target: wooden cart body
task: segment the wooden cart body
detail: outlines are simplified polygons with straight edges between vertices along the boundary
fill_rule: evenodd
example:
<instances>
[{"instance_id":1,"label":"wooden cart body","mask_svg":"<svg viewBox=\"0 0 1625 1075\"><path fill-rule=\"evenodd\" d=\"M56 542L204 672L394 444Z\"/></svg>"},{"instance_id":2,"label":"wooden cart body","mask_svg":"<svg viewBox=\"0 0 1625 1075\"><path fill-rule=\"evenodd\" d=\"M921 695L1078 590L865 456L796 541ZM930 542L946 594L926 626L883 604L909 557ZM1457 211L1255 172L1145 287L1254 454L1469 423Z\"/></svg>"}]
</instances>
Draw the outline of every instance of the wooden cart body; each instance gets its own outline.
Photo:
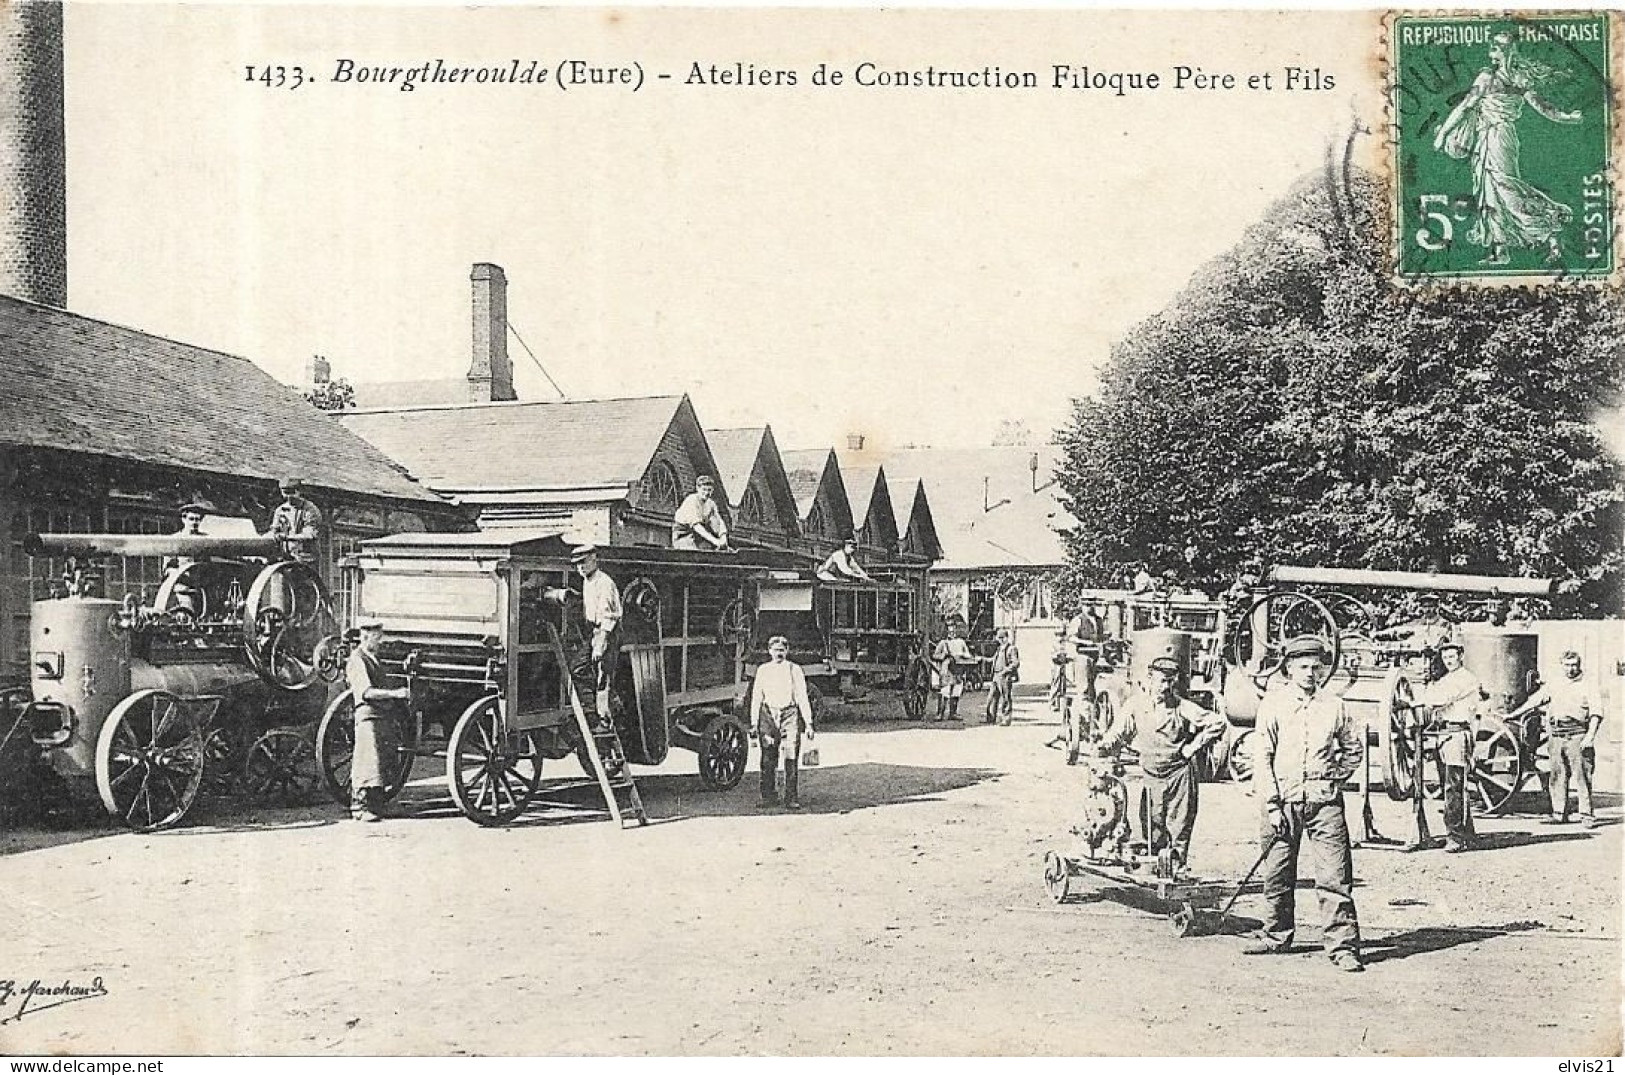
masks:
<instances>
[{"instance_id":1,"label":"wooden cart body","mask_svg":"<svg viewBox=\"0 0 1625 1075\"><path fill-rule=\"evenodd\" d=\"M454 722L484 704L495 707L502 736L520 739L541 758L562 758L582 748L569 690L574 669L577 697L592 701L593 689L580 687L591 627L584 621L580 579L569 557L573 546L556 532L513 529L457 534L400 534L369 541L344 566L353 576L357 614L384 621L383 665L395 674L410 671L425 734L409 729L416 751L435 753L435 741L450 734ZM744 772L745 727L738 713L748 685L746 660L755 630L756 591L763 578L794 569L786 554L758 551L722 553L609 545L598 550L599 565L621 591L624 611L611 694L611 715L628 762L657 766L674 745L697 752L709 787L732 786ZM719 770L710 754L725 749L728 754ZM343 791L343 780L329 783L336 795Z\"/></svg>"}]
</instances>

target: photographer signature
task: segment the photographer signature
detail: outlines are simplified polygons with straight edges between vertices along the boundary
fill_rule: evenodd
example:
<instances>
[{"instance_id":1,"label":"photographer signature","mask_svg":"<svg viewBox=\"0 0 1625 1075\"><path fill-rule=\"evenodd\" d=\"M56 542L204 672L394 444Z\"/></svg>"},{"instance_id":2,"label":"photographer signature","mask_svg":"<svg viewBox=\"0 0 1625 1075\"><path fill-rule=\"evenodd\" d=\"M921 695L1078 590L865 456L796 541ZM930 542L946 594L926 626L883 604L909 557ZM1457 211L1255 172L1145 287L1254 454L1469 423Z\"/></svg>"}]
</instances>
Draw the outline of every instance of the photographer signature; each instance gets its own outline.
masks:
<instances>
[{"instance_id":1,"label":"photographer signature","mask_svg":"<svg viewBox=\"0 0 1625 1075\"><path fill-rule=\"evenodd\" d=\"M28 1015L74 1003L108 995L109 991L101 977L96 975L87 985L66 979L48 982L35 978L25 983L18 979L0 978L0 1026L14 1022Z\"/></svg>"}]
</instances>

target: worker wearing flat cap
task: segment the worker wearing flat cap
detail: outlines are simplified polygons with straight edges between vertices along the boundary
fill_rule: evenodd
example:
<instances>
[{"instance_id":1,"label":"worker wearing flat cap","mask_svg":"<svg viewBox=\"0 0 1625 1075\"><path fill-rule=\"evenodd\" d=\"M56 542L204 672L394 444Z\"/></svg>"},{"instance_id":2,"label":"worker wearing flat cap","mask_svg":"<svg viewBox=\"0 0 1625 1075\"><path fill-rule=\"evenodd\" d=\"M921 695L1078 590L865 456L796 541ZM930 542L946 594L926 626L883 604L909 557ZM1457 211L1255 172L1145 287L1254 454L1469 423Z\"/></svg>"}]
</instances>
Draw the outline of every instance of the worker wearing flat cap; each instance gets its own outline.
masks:
<instances>
[{"instance_id":1,"label":"worker wearing flat cap","mask_svg":"<svg viewBox=\"0 0 1625 1075\"><path fill-rule=\"evenodd\" d=\"M1431 712L1431 725L1439 734L1439 757L1444 769L1444 820L1446 831L1445 850L1449 852L1466 851L1471 845L1475 836L1466 788L1467 772L1472 763L1472 751L1480 718L1488 695L1478 677L1464 666L1462 644L1447 640L1439 648L1438 656L1444 669L1443 675L1422 689L1418 701Z\"/></svg>"},{"instance_id":2,"label":"worker wearing flat cap","mask_svg":"<svg viewBox=\"0 0 1625 1075\"><path fill-rule=\"evenodd\" d=\"M1146 829L1142 836L1153 854L1170 849L1176 870L1187 864L1198 808L1198 779L1193 759L1223 735L1225 723L1217 714L1182 696L1179 690L1181 667L1171 655L1160 655L1151 660L1138 688L1132 693L1097 750L1103 755L1114 755L1132 742L1139 759L1142 807L1134 812Z\"/></svg>"},{"instance_id":3,"label":"worker wearing flat cap","mask_svg":"<svg viewBox=\"0 0 1625 1075\"><path fill-rule=\"evenodd\" d=\"M611 723L610 690L614 675L620 635L619 629L624 613L620 592L615 580L599 566L598 551L593 544L584 544L572 549L571 560L582 580L583 615L591 630L590 668L597 716L600 726L607 728Z\"/></svg>"},{"instance_id":4,"label":"worker wearing flat cap","mask_svg":"<svg viewBox=\"0 0 1625 1075\"><path fill-rule=\"evenodd\" d=\"M1333 965L1344 971L1363 971L1358 922L1353 896L1352 852L1343 802L1343 784L1362 762L1362 731L1351 717L1342 699L1321 689L1332 654L1328 644L1316 636L1302 636L1288 641L1283 651L1284 685L1266 692L1259 703L1254 736L1254 792L1263 809L1263 893L1268 906L1267 921L1257 942L1243 950L1250 955L1291 952L1295 929L1295 897L1300 847L1308 843L1317 896L1325 923L1322 934Z\"/></svg>"},{"instance_id":5,"label":"worker wearing flat cap","mask_svg":"<svg viewBox=\"0 0 1625 1075\"><path fill-rule=\"evenodd\" d=\"M280 480L279 489L283 499L273 512L267 536L276 538L281 544L285 558L313 566L318 561L318 547L325 524L321 511L304 496L302 483L297 478L287 477Z\"/></svg>"},{"instance_id":6,"label":"worker wearing flat cap","mask_svg":"<svg viewBox=\"0 0 1625 1075\"><path fill-rule=\"evenodd\" d=\"M352 818L366 822L380 822L388 779L384 759L393 755L396 730L403 726L410 695L408 687L394 685L394 679L384 668L379 657L384 625L381 619L364 617L355 623L358 639L346 663L346 677L354 705L354 749L351 762Z\"/></svg>"}]
</instances>

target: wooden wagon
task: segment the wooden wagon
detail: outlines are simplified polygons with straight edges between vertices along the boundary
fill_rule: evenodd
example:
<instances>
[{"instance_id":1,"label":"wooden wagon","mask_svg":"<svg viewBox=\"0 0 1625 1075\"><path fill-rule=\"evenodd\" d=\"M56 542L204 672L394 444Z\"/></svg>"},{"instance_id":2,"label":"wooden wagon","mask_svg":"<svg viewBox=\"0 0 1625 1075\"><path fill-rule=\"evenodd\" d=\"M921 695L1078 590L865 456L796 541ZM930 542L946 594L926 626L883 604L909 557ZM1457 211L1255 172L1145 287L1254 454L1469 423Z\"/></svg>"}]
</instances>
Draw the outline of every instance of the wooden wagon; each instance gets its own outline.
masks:
<instances>
[{"instance_id":1,"label":"wooden wagon","mask_svg":"<svg viewBox=\"0 0 1625 1075\"><path fill-rule=\"evenodd\" d=\"M356 615L384 622L384 668L409 677L412 713L393 738L400 769L387 790L399 791L418 756L445 757L448 790L463 813L481 824L502 824L521 814L538 790L543 762L575 754L592 771L570 698L573 675L578 699L594 692L581 688L590 631L582 617L579 580L570 561L571 544L553 533L514 529L462 534L401 534L366 542L344 567L353 574ZM748 687L746 659L755 627L757 588L764 577L791 567L782 554L766 552L716 553L645 547L600 547L599 566L617 583L625 606L620 652L610 690L610 715L628 763L660 765L674 746L696 752L702 783L714 790L732 789L745 773L749 743L742 702ZM349 761L353 743L353 704L347 691L330 706L317 741L325 782L335 798L347 802Z\"/></svg>"}]
</instances>

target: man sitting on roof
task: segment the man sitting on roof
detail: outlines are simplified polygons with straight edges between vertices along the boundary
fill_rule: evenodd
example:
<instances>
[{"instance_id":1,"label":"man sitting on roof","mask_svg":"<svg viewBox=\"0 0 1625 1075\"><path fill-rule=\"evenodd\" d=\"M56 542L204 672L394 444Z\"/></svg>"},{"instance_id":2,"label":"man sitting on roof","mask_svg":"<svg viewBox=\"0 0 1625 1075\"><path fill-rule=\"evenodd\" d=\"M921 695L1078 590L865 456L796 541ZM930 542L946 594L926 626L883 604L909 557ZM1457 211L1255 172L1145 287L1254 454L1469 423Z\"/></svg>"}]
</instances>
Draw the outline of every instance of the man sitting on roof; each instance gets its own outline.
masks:
<instances>
[{"instance_id":1,"label":"man sitting on roof","mask_svg":"<svg viewBox=\"0 0 1625 1075\"><path fill-rule=\"evenodd\" d=\"M840 547L831 553L818 568L816 574L819 579L825 581L875 581L856 560L858 543L855 537L848 536Z\"/></svg>"},{"instance_id":2,"label":"man sitting on roof","mask_svg":"<svg viewBox=\"0 0 1625 1075\"><path fill-rule=\"evenodd\" d=\"M683 502L674 515L671 534L673 548L697 551L703 549L721 551L728 549L728 529L714 497L714 481L709 475L701 474L696 479L696 489Z\"/></svg>"}]
</instances>

